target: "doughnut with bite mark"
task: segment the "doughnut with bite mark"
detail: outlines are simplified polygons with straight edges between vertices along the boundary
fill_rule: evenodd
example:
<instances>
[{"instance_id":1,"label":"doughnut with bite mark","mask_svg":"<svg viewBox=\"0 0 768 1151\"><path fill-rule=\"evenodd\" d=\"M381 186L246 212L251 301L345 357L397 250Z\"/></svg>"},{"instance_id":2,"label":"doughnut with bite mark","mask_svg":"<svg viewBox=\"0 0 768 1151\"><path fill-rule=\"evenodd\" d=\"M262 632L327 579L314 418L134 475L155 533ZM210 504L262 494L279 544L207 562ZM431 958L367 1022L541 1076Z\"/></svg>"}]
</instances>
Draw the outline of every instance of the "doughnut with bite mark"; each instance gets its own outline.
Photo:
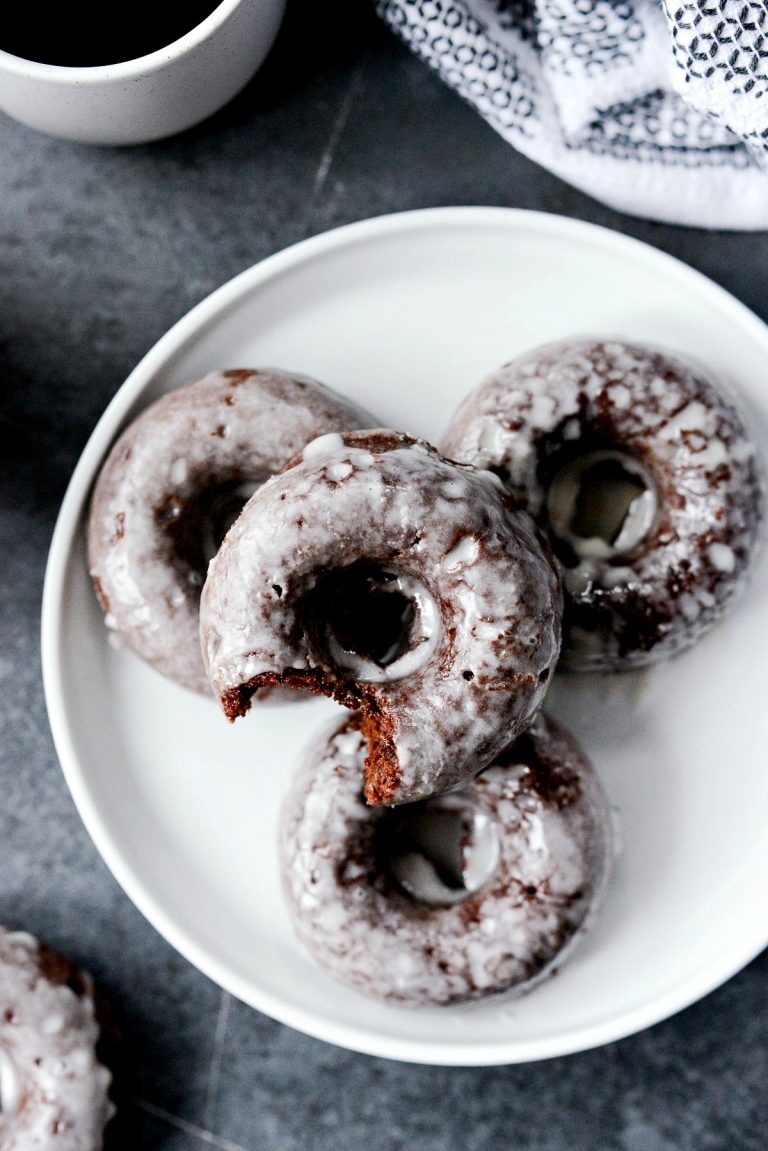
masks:
<instances>
[{"instance_id":1,"label":"doughnut with bite mark","mask_svg":"<svg viewBox=\"0 0 768 1151\"><path fill-rule=\"evenodd\" d=\"M252 492L310 440L325 432L370 426L376 421L363 409L308 377L271 369L212 372L161 397L135 419L116 442L97 479L91 503L88 530L88 555L92 579L109 627L134 652L170 679L206 694L210 691L200 656L198 605L207 565L229 527Z\"/></svg>"},{"instance_id":2,"label":"doughnut with bite mark","mask_svg":"<svg viewBox=\"0 0 768 1151\"><path fill-rule=\"evenodd\" d=\"M28 934L0 928L0 1146L5 1151L96 1151L101 1148L105 1127L115 1111L108 1095L112 1077L97 1055L100 1030L90 977Z\"/></svg>"},{"instance_id":3,"label":"doughnut with bite mark","mask_svg":"<svg viewBox=\"0 0 768 1151\"><path fill-rule=\"evenodd\" d=\"M690 647L724 612L745 584L764 518L762 470L755 446L737 409L707 374L668 353L641 345L598 339L571 339L534 349L493 372L458 410L440 449L449 457L495 471L509 491L547 531L563 575L565 594L563 663L577 670L623 670L649 665Z\"/></svg>"},{"instance_id":4,"label":"doughnut with bite mark","mask_svg":"<svg viewBox=\"0 0 768 1151\"><path fill-rule=\"evenodd\" d=\"M268 482L251 499L212 562L201 599L200 618L204 658L212 686L230 720L247 712L253 693L275 683L322 693L363 714L363 732L371 743L366 765L366 797L373 804L406 802L457 786L479 772L537 712L559 650L561 595L557 577L527 514L516 512L494 476L445 461L429 444L403 434L382 430L324 436L307 446L299 460Z\"/></svg>"},{"instance_id":5,"label":"doughnut with bite mark","mask_svg":"<svg viewBox=\"0 0 768 1151\"><path fill-rule=\"evenodd\" d=\"M294 778L280 821L281 873L296 936L311 958L333 978L365 994L399 1005L439 1005L527 991L564 962L599 908L612 857L611 817L601 786L581 749L566 732L542 716L465 789L390 810L366 806L359 782L366 744L357 716L347 720Z\"/></svg>"}]
</instances>

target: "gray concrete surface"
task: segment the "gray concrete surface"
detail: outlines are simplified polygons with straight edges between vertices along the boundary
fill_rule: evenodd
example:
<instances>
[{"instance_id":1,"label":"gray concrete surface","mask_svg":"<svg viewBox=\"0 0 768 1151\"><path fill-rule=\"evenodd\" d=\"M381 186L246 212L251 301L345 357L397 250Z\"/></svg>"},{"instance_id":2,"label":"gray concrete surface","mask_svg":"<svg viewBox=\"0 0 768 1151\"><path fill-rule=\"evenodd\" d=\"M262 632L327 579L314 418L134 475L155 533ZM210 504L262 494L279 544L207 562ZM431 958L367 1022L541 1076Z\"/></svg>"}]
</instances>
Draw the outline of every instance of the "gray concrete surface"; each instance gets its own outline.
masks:
<instances>
[{"instance_id":1,"label":"gray concrete surface","mask_svg":"<svg viewBox=\"0 0 768 1151\"><path fill-rule=\"evenodd\" d=\"M614 214L517 155L392 37L363 3L294 1L276 49L251 86L218 116L177 139L128 150L96 150L46 138L0 116L0 617L0 922L30 930L90 968L119 1014L126 1042L124 1143L148 1151L394 1151L403 1147L432 1151L760 1151L768 1146L768 955L764 955L715 993L660 1026L600 1050L525 1067L471 1070L413 1067L355 1055L304 1037L232 1000L175 953L137 913L97 855L69 798L50 737L41 686L39 620L44 564L57 510L78 455L105 405L138 359L193 304L246 266L300 238L355 219L408 208L475 203L535 208L597 222L648 241L704 271L768 320L768 236L709 233L666 227Z\"/></svg>"}]
</instances>

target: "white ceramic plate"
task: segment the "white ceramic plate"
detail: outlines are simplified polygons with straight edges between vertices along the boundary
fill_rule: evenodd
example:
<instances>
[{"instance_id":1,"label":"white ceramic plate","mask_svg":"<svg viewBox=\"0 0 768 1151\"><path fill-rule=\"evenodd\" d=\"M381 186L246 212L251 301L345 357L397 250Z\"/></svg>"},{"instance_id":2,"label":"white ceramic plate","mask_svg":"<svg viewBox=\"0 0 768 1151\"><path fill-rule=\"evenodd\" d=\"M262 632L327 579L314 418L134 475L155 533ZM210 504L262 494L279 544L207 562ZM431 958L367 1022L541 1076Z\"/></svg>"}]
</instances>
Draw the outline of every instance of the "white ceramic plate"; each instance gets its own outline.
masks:
<instances>
[{"instance_id":1,"label":"white ceramic plate","mask_svg":"<svg viewBox=\"0 0 768 1151\"><path fill-rule=\"evenodd\" d=\"M572 1052L619 1038L660 1020L714 988L752 958L768 941L768 796L765 638L768 634L768 565L763 561L738 609L690 653L650 673L604 680L556 678L549 705L583 740L620 815L623 849L607 904L594 930L559 976L520 1000L446 1009L406 1010L370 1002L318 973L296 949L280 891L274 842L277 810L293 763L339 714L329 700L260 706L231 727L210 703L167 683L127 652L112 650L87 576L82 526L90 485L117 429L157 394L213 368L276 365L313 374L370 407L386 423L437 440L458 402L490 368L540 341L578 333L607 333L660 343L703 360L740 389L761 442L768 445L768 329L728 294L679 262L620 235L554 216L499 209L439 209L365 221L307 241L244 272L195 308L152 349L124 384L95 430L71 481L52 543L43 604L43 659L46 695L57 751L83 820L114 875L150 921L186 957L234 995L293 1027L354 1050L417 1062L472 1065L525 1061Z\"/></svg>"}]
</instances>

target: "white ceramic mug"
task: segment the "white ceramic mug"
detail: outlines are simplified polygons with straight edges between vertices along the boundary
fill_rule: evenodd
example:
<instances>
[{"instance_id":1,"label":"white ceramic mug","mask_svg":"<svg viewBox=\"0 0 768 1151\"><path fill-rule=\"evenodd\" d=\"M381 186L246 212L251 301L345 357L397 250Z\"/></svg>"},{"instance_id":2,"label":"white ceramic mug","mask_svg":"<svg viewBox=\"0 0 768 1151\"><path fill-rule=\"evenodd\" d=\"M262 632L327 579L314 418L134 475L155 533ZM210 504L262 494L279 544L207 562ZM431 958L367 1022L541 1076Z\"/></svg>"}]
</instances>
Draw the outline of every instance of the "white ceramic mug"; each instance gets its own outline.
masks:
<instances>
[{"instance_id":1,"label":"white ceramic mug","mask_svg":"<svg viewBox=\"0 0 768 1151\"><path fill-rule=\"evenodd\" d=\"M31 127L56 136L89 144L128 145L159 139L187 129L215 112L233 97L254 75L275 39L284 11L286 0L222 0L203 21L169 45L138 58L111 65L76 67L42 64L0 50L0 110Z\"/></svg>"}]
</instances>

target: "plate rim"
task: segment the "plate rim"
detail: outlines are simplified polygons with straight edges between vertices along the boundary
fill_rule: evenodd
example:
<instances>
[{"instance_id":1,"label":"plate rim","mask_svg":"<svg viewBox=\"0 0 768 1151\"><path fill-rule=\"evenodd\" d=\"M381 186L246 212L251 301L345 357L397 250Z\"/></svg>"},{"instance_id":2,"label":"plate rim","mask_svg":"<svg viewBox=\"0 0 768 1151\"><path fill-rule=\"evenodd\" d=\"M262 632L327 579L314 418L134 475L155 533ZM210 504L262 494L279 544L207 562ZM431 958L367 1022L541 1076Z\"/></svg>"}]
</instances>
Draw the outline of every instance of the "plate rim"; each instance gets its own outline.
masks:
<instances>
[{"instance_id":1,"label":"plate rim","mask_svg":"<svg viewBox=\"0 0 768 1151\"><path fill-rule=\"evenodd\" d=\"M768 944L768 924L747 946L734 944L718 953L718 959L698 969L684 989L678 984L646 1003L568 1034L519 1041L514 1038L475 1044L465 1041L437 1042L398 1037L314 1016L262 988L256 989L209 955L148 890L114 845L81 773L63 691L61 622L66 573L97 467L142 390L207 325L261 285L327 253L396 233L410 233L444 227L508 227L513 231L542 231L626 252L635 260L665 268L711 297L764 344L768 355L768 326L742 302L710 278L675 257L647 243L601 225L546 212L504 207L449 206L390 213L345 224L299 241L251 265L212 291L177 320L145 353L114 394L95 425L73 471L56 520L45 569L40 627L43 689L55 749L72 799L89 836L119 886L160 935L195 967L236 998L284 1024L310 1036L359 1053L415 1064L439 1066L502 1066L565 1056L623 1039L676 1014L716 989L753 960Z\"/></svg>"}]
</instances>

